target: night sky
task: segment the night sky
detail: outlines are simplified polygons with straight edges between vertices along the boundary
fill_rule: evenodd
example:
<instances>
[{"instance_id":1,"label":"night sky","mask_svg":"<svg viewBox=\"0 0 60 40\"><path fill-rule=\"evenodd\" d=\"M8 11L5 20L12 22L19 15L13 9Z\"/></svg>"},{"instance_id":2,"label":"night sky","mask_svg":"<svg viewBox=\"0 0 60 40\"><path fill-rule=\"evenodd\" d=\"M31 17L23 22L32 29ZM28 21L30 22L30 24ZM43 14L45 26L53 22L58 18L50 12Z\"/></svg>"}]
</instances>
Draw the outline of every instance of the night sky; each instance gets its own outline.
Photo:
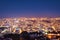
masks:
<instances>
[{"instance_id":1,"label":"night sky","mask_svg":"<svg viewBox=\"0 0 60 40\"><path fill-rule=\"evenodd\" d=\"M0 0L0 18L5 17L60 17L60 1L58 0Z\"/></svg>"}]
</instances>

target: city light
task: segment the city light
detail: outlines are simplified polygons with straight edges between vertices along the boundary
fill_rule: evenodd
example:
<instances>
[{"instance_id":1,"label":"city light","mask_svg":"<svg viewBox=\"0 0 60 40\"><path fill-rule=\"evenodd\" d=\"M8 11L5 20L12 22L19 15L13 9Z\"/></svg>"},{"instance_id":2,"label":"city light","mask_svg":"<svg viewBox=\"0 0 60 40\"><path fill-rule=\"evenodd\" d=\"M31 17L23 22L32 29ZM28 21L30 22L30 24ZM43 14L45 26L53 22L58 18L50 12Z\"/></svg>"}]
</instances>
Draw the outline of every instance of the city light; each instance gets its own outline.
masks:
<instances>
[{"instance_id":1,"label":"city light","mask_svg":"<svg viewBox=\"0 0 60 40\"><path fill-rule=\"evenodd\" d=\"M60 36L60 34L57 32L60 31L60 18L27 18L23 17L25 18L21 17L23 18L6 18L0 19L0 27L6 27L8 29L4 29L4 30L0 32L3 33L16 33L20 34L24 31L27 31L28 33L31 32L39 32L37 33L41 32L46 36L51 39L52 38L54 38L56 36ZM54 32L56 33L51 33ZM57 33L59 34L54 34ZM39 37L39 34L38 35Z\"/></svg>"}]
</instances>

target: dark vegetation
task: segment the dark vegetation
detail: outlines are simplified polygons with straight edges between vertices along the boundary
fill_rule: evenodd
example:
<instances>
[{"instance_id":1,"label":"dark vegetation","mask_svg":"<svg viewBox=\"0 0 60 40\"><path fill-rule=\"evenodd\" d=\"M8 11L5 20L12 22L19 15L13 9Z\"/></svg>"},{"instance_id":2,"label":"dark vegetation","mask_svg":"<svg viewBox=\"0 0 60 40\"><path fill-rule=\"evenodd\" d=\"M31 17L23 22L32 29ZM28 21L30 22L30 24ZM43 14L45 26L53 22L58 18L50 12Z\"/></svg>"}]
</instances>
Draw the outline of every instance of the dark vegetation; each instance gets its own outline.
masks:
<instances>
[{"instance_id":1,"label":"dark vegetation","mask_svg":"<svg viewBox=\"0 0 60 40\"><path fill-rule=\"evenodd\" d=\"M36 40L34 39L41 40L49 40L49 38L45 37L43 33L41 32L37 33L39 32L31 32L29 33L25 31L24 31L20 34L6 34L2 36L4 37L0 37L0 40L12 40L10 39L15 40Z\"/></svg>"}]
</instances>

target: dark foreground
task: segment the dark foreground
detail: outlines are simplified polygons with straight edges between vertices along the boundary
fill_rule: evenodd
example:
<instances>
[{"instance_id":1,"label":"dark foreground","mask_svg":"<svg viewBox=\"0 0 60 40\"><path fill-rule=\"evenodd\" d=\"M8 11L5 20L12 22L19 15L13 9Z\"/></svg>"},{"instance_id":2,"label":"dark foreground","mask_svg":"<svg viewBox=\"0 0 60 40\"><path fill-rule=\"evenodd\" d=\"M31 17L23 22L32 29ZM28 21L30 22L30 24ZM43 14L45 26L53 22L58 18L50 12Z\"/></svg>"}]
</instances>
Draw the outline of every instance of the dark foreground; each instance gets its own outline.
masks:
<instances>
[{"instance_id":1,"label":"dark foreground","mask_svg":"<svg viewBox=\"0 0 60 40\"><path fill-rule=\"evenodd\" d=\"M0 40L51 40L49 38L44 36L45 35L40 32L39 33L35 32L33 32L29 33L25 31L20 34L15 34L17 33L13 34L4 34L4 35L0 37Z\"/></svg>"}]
</instances>

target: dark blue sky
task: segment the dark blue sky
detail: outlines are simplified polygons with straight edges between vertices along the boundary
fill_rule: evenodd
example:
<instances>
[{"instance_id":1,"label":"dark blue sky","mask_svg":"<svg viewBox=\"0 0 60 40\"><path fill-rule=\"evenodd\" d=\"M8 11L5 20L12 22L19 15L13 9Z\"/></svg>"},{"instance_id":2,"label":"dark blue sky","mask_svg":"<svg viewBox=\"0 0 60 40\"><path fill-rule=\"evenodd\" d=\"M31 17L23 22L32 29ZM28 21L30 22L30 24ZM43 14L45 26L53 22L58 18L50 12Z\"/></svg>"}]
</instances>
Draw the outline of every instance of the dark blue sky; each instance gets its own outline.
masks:
<instances>
[{"instance_id":1,"label":"dark blue sky","mask_svg":"<svg viewBox=\"0 0 60 40\"><path fill-rule=\"evenodd\" d=\"M0 17L39 17L37 16L42 17L60 17L60 1L58 0L0 0Z\"/></svg>"}]
</instances>

